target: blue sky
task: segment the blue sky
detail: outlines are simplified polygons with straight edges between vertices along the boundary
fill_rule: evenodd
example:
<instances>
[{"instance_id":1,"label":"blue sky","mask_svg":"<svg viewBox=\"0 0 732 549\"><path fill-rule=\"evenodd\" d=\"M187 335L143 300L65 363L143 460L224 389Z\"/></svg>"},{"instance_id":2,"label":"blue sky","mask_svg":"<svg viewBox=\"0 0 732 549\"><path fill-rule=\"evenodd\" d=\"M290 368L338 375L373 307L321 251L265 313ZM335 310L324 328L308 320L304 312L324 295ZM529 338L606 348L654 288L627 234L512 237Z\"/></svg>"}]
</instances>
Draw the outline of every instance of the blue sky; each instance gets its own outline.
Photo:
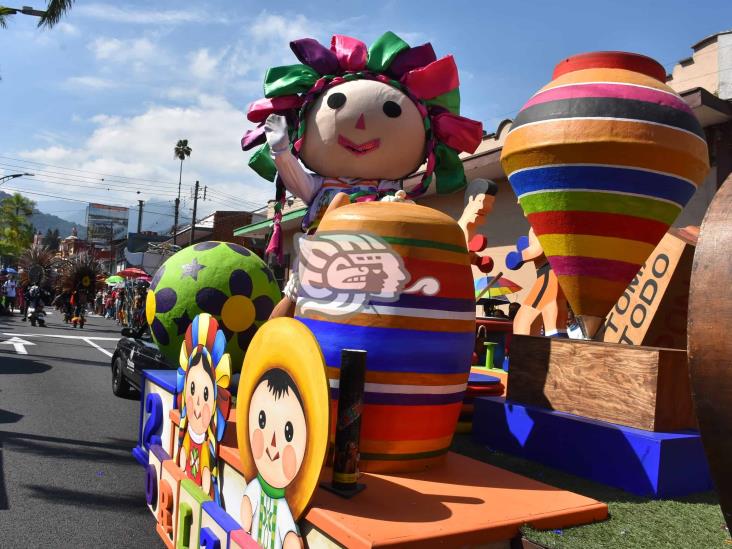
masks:
<instances>
[{"instance_id":1,"label":"blue sky","mask_svg":"<svg viewBox=\"0 0 732 549\"><path fill-rule=\"evenodd\" d=\"M184 166L184 199L195 179L210 186L212 200L201 205L204 212L216 209L244 209L272 197L273 188L246 167L247 155L239 150L238 141L249 125L244 116L248 104L261 96L261 83L266 67L297 62L287 46L290 39L311 36L326 44L333 33L349 34L370 43L386 30L393 30L414 46L430 40L439 55L455 54L460 72L464 115L482 120L487 131L492 131L500 120L512 117L532 93L549 80L554 64L572 53L596 50L623 50L644 53L660 61L669 72L677 61L692 54L690 46L706 36L732 27L732 4L729 0L679 1L483 1L301 2L280 1L269 6L261 2L109 2L78 0L67 17L52 30L37 30L35 18L17 14L0 33L0 122L0 172L37 171L36 179L15 180L9 187L78 199L132 206L139 198L156 202L155 210L170 211L179 171L171 151L177 139L189 138L194 153ZM63 203L54 200L53 210L64 216ZM42 203L54 199L38 195L27 195ZM78 203L69 202L68 211L78 209Z\"/></svg>"}]
</instances>

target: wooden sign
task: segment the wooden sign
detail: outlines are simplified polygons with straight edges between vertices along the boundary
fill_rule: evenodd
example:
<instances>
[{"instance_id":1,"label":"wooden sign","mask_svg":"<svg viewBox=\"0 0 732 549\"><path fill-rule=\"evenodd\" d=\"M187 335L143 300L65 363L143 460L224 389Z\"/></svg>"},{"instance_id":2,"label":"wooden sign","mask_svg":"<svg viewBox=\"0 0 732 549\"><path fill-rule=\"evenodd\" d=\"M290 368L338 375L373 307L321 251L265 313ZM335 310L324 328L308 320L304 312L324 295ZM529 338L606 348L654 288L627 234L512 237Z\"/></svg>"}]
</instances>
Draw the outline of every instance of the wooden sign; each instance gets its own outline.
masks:
<instances>
[{"instance_id":1,"label":"wooden sign","mask_svg":"<svg viewBox=\"0 0 732 549\"><path fill-rule=\"evenodd\" d=\"M697 232L691 227L684 229L671 229L661 241L618 300L606 319L601 334L596 338L607 342L681 349L686 349L686 327L690 277Z\"/></svg>"}]
</instances>

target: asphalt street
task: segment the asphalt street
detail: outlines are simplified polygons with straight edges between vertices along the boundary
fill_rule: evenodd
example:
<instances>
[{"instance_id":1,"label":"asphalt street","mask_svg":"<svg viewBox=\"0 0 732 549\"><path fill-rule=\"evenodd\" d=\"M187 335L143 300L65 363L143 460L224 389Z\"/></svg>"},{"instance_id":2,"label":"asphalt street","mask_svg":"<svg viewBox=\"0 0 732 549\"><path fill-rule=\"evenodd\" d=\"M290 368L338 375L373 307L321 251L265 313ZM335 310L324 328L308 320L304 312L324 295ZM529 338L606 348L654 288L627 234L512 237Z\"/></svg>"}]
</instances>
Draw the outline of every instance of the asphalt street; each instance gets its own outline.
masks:
<instances>
[{"instance_id":1,"label":"asphalt street","mask_svg":"<svg viewBox=\"0 0 732 549\"><path fill-rule=\"evenodd\" d=\"M0 547L162 547L155 531L154 520L145 504L143 470L130 454L137 437L139 401L116 398L111 391L110 358L120 331L112 320L92 316L83 330L64 325L56 311L46 319L49 326L33 328L18 315L0 318Z\"/></svg>"}]
</instances>

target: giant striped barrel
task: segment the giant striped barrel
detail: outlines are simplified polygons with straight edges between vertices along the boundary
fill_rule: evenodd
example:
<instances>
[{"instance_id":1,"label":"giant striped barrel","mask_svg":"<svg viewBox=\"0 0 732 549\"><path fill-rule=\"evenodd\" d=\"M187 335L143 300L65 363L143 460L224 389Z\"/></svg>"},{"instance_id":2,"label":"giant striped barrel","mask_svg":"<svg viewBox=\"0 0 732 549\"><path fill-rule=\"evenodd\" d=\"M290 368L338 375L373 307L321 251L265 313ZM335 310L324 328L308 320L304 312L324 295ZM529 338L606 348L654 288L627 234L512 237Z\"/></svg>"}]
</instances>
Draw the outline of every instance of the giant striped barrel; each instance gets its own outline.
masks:
<instances>
[{"instance_id":1,"label":"giant striped barrel","mask_svg":"<svg viewBox=\"0 0 732 549\"><path fill-rule=\"evenodd\" d=\"M338 208L323 219L315 236L325 235L337 242L344 235L361 235L364 246L372 245L378 248L371 257L363 246L357 250L359 265L368 264L368 258L387 253L397 257L403 268L402 292L393 299L382 301L373 297L353 314L342 316L331 314L338 303L323 303L320 310L304 309L302 292L298 298L297 317L312 330L320 344L328 367L333 418L338 398L338 385L341 350L345 348L366 350L368 354L361 428L360 469L373 472L403 472L420 470L440 464L446 455L455 430L468 378L474 341L475 317L473 279L463 234L456 222L448 216L430 208L408 203L364 202ZM357 239L350 249L360 246Z\"/></svg>"},{"instance_id":2,"label":"giant striped barrel","mask_svg":"<svg viewBox=\"0 0 732 549\"><path fill-rule=\"evenodd\" d=\"M597 52L570 57L557 65L552 81L530 98L514 121L503 148L501 162L524 211L576 315L599 318L607 314L704 179L709 171L707 145L702 127L685 101L664 83L665 71L659 63L642 55L620 52Z\"/></svg>"}]
</instances>

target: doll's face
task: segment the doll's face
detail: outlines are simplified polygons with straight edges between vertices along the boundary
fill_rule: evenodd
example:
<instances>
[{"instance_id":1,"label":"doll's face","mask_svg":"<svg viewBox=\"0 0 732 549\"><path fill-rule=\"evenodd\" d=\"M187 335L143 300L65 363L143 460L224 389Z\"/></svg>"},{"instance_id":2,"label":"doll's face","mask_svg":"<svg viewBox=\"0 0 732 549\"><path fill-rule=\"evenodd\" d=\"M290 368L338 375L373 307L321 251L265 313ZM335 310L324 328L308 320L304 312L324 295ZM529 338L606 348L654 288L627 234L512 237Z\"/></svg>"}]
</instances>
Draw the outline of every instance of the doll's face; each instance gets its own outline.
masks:
<instances>
[{"instance_id":1,"label":"doll's face","mask_svg":"<svg viewBox=\"0 0 732 549\"><path fill-rule=\"evenodd\" d=\"M422 117L413 101L400 91L386 84L371 80L357 80L332 87L314 102L306 117L306 127L300 157L306 166L317 173L326 176L397 180L413 173L424 160L426 138Z\"/></svg>"},{"instance_id":2,"label":"doll's face","mask_svg":"<svg viewBox=\"0 0 732 549\"><path fill-rule=\"evenodd\" d=\"M210 376L205 371L202 362L201 361L190 367L186 379L185 392L186 412L189 428L198 434L204 434L210 424L215 403L213 383Z\"/></svg>"},{"instance_id":3,"label":"doll's face","mask_svg":"<svg viewBox=\"0 0 732 549\"><path fill-rule=\"evenodd\" d=\"M281 393L277 399L265 380L258 385L252 396L249 412L249 434L252 453L259 474L273 487L284 488L290 484L300 470L305 454L307 436L304 412L297 398L292 390Z\"/></svg>"}]
</instances>

